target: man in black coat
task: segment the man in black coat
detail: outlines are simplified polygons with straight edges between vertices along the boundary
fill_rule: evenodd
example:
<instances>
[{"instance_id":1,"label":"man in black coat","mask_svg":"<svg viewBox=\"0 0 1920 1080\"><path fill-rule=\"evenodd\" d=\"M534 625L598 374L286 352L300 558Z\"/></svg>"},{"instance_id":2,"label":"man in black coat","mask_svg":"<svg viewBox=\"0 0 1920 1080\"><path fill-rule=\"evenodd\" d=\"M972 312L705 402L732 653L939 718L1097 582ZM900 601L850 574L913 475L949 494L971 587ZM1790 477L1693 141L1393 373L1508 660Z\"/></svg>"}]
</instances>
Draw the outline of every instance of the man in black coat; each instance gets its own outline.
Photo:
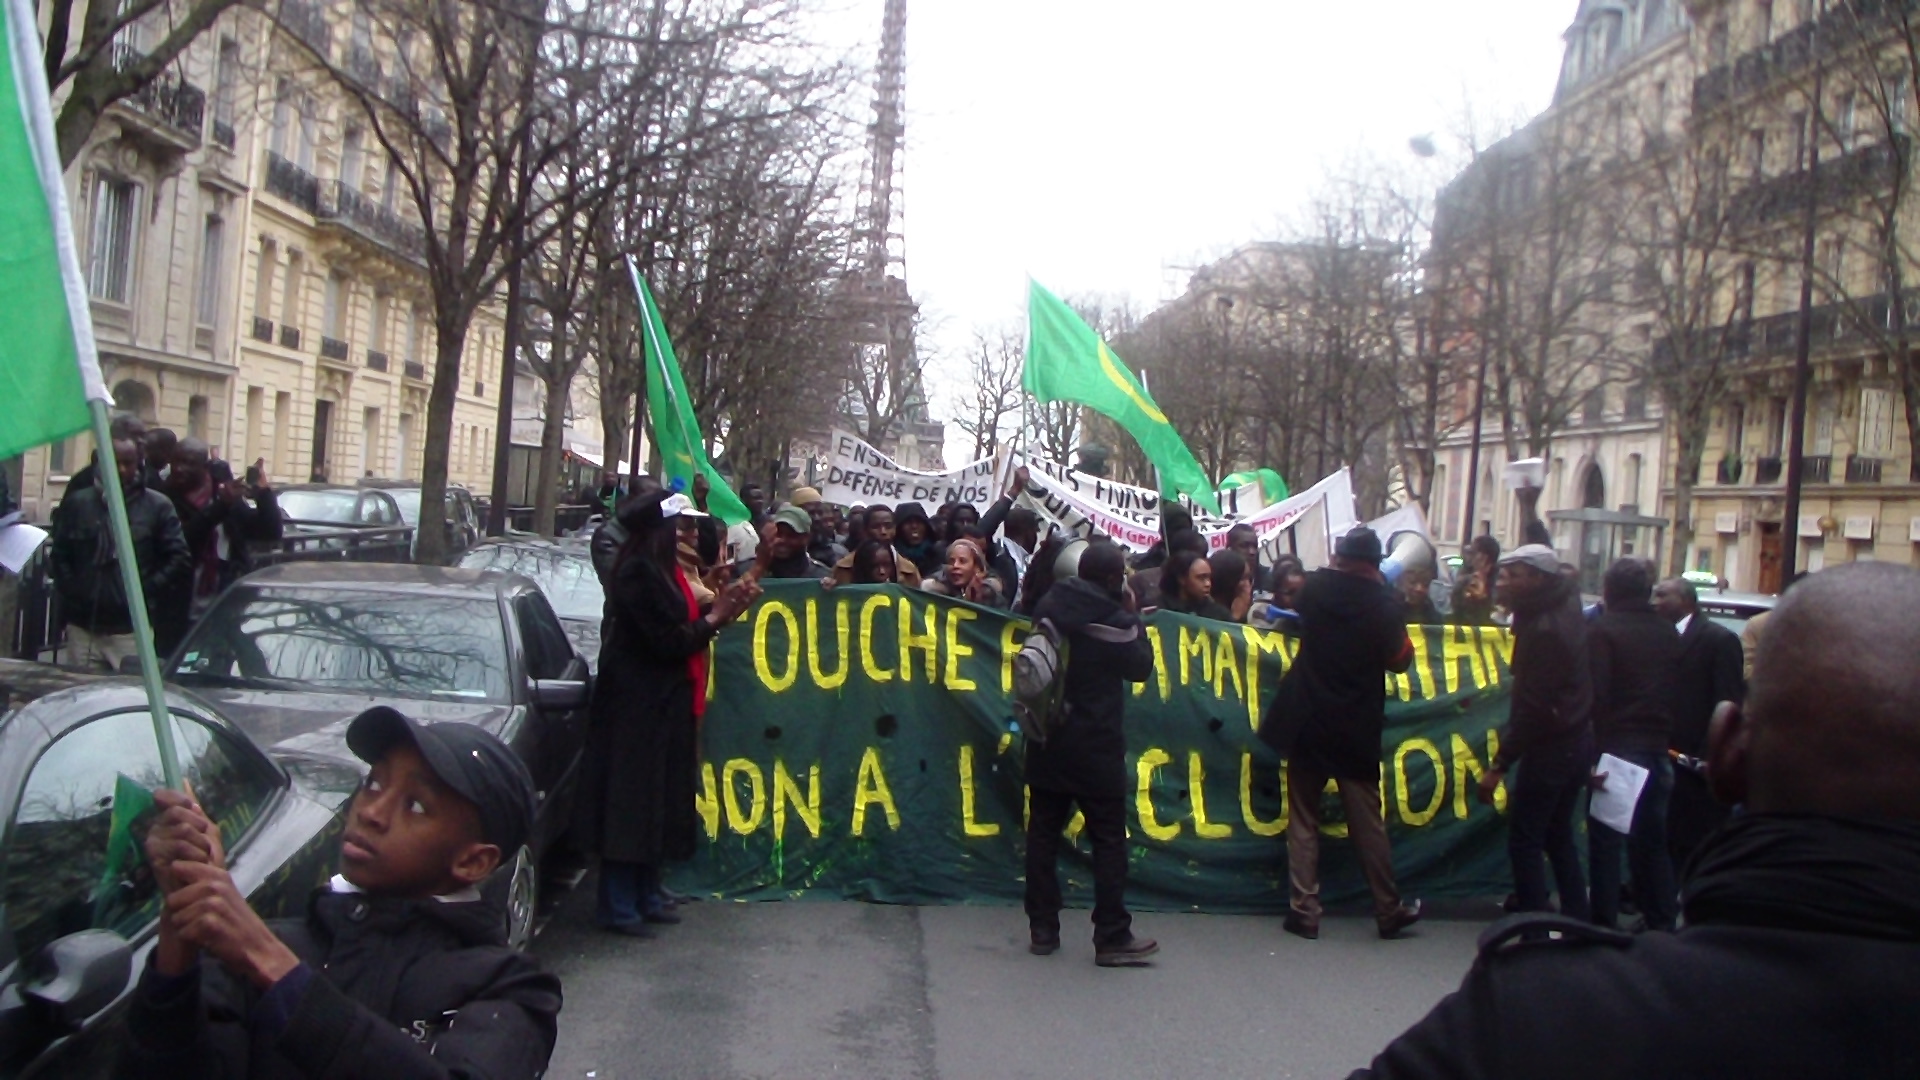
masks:
<instances>
[{"instance_id":1,"label":"man in black coat","mask_svg":"<svg viewBox=\"0 0 1920 1080\"><path fill-rule=\"evenodd\" d=\"M1379 936L1390 939L1419 920L1419 903L1403 904L1394 879L1391 849L1383 822L1379 784L1387 672L1406 672L1413 656L1402 603L1387 587L1379 569L1383 554L1380 538L1363 525L1339 539L1332 567L1309 574L1297 605L1302 627L1302 645L1262 725L1261 737L1287 757L1290 910L1283 924L1287 931L1311 940L1318 936L1321 913L1318 849L1322 794L1330 778L1336 783L1352 839L1374 900Z\"/></svg>"},{"instance_id":2,"label":"man in black coat","mask_svg":"<svg viewBox=\"0 0 1920 1080\"><path fill-rule=\"evenodd\" d=\"M1091 845L1095 886L1094 941L1099 966L1136 966L1159 950L1155 941L1134 936L1124 898L1127 869L1127 797L1131 788L1125 765L1124 711L1128 685L1151 678L1155 660L1131 594L1124 588L1125 562L1119 547L1101 545L1088 548L1080 560L1077 577L1057 583L1039 602L1034 621L1050 620L1066 641L1063 696L1065 712L1044 744L1027 743L1026 767L1030 798L1027 842L1025 903L1034 955L1048 955L1059 949L1062 900L1056 864L1062 833L1076 804L1082 811Z\"/></svg>"},{"instance_id":3,"label":"man in black coat","mask_svg":"<svg viewBox=\"0 0 1920 1080\"><path fill-rule=\"evenodd\" d=\"M94 485L69 490L53 513L49 560L67 623L69 654L84 662L99 661L115 671L123 659L136 655L132 613L119 568L104 487L99 484L97 471ZM163 605L180 601L180 589L191 577L191 557L174 507L165 495L146 487L142 481L139 448L129 439L116 439L113 446L148 617L153 623L164 624L169 616Z\"/></svg>"},{"instance_id":4,"label":"man in black coat","mask_svg":"<svg viewBox=\"0 0 1920 1080\"><path fill-rule=\"evenodd\" d=\"M1706 756L1709 721L1719 702L1745 700L1744 650L1738 635L1698 613L1697 591L1691 582L1676 578L1659 582L1654 591L1654 608L1678 629L1681 651L1672 691L1671 711L1674 725L1669 744L1672 749L1697 760ZM1704 777L1697 771L1683 768L1677 772L1669 820L1669 847L1674 865L1683 867L1707 836L1727 819L1727 809L1713 800Z\"/></svg>"},{"instance_id":5,"label":"man in black coat","mask_svg":"<svg viewBox=\"0 0 1920 1080\"><path fill-rule=\"evenodd\" d=\"M1518 762L1521 769L1509 796L1509 849L1518 911L1548 911L1550 894L1542 854L1550 861L1563 913L1585 921L1590 915L1585 880L1574 838L1574 818L1587 787L1594 756L1591 720L1592 698L1586 624L1576 584L1562 574L1556 553L1544 545L1522 545L1499 559L1495 593L1513 614L1512 691L1509 722L1500 732L1500 750L1479 784L1482 800L1492 801L1507 772Z\"/></svg>"},{"instance_id":6,"label":"man in black coat","mask_svg":"<svg viewBox=\"0 0 1920 1080\"><path fill-rule=\"evenodd\" d=\"M1723 706L1709 737L1714 794L1746 811L1706 842L1685 883L1686 927L1675 934L1626 935L1547 916L1518 916L1489 930L1463 986L1388 1047L1354 1080L1443 1077L1676 1080L1695 1077L1838 1077L1871 1080L1920 1077L1920 838L1920 668L1911 659L1920 653L1920 573L1883 562L1840 566L1811 577L1781 604L1762 643L1749 704ZM1563 932L1556 942L1513 941L1543 927Z\"/></svg>"},{"instance_id":7,"label":"man in black coat","mask_svg":"<svg viewBox=\"0 0 1920 1080\"><path fill-rule=\"evenodd\" d=\"M1646 560L1628 557L1610 566L1603 580L1604 611L1589 627L1589 652L1594 698L1594 724L1598 750L1649 771L1633 813L1630 831L1624 835L1591 816L1589 822L1592 918L1595 924L1612 929L1616 925L1620 896L1622 847L1626 848L1636 899L1649 929L1672 930L1677 916L1677 888L1667 844L1667 818L1674 771L1667 750L1671 727L1672 687L1681 652L1681 641L1668 620L1650 606L1654 571ZM1619 782L1596 775L1596 783Z\"/></svg>"}]
</instances>

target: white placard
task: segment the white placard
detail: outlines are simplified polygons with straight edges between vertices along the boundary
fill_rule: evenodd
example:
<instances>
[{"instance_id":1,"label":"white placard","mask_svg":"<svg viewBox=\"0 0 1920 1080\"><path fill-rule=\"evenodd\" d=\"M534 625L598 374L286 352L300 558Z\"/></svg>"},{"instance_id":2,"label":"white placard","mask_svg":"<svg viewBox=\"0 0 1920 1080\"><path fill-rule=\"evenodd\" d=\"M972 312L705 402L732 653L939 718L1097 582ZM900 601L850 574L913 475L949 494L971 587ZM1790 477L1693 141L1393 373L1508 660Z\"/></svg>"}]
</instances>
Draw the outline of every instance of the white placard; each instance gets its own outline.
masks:
<instances>
[{"instance_id":1,"label":"white placard","mask_svg":"<svg viewBox=\"0 0 1920 1080\"><path fill-rule=\"evenodd\" d=\"M998 498L1000 485L995 483L994 458L983 459L945 473L934 474L905 469L869 443L845 431L833 429L827 450L826 477L819 489L824 501L847 506L919 502L930 512L948 502L969 503L982 513Z\"/></svg>"},{"instance_id":2,"label":"white placard","mask_svg":"<svg viewBox=\"0 0 1920 1080\"><path fill-rule=\"evenodd\" d=\"M1738 523L1739 515L1737 511L1724 511L1716 514L1715 521L1715 531L1720 534L1734 534L1738 532Z\"/></svg>"},{"instance_id":3,"label":"white placard","mask_svg":"<svg viewBox=\"0 0 1920 1080\"><path fill-rule=\"evenodd\" d=\"M1630 834L1635 808L1649 774L1648 769L1610 754L1602 754L1594 770L1596 777L1605 775L1604 785L1591 796L1588 816L1621 834Z\"/></svg>"},{"instance_id":4,"label":"white placard","mask_svg":"<svg viewBox=\"0 0 1920 1080\"><path fill-rule=\"evenodd\" d=\"M1798 536L1802 538L1819 538L1824 535L1819 523L1821 517L1816 514L1802 514L1799 520Z\"/></svg>"},{"instance_id":5,"label":"white placard","mask_svg":"<svg viewBox=\"0 0 1920 1080\"><path fill-rule=\"evenodd\" d=\"M0 566L17 575L35 552L47 538L47 532L32 525L17 523L0 529Z\"/></svg>"},{"instance_id":6,"label":"white placard","mask_svg":"<svg viewBox=\"0 0 1920 1080\"><path fill-rule=\"evenodd\" d=\"M1911 543L1920 543L1920 517L1915 517L1910 520L1909 539Z\"/></svg>"},{"instance_id":7,"label":"white placard","mask_svg":"<svg viewBox=\"0 0 1920 1080\"><path fill-rule=\"evenodd\" d=\"M1848 516L1844 522L1843 535L1845 539L1871 541L1874 537L1875 519L1871 516Z\"/></svg>"},{"instance_id":8,"label":"white placard","mask_svg":"<svg viewBox=\"0 0 1920 1080\"><path fill-rule=\"evenodd\" d=\"M1541 458L1530 458L1511 462L1504 466L1502 472L1503 486L1510 491L1527 488L1539 489L1544 487L1546 471L1546 461Z\"/></svg>"}]
</instances>

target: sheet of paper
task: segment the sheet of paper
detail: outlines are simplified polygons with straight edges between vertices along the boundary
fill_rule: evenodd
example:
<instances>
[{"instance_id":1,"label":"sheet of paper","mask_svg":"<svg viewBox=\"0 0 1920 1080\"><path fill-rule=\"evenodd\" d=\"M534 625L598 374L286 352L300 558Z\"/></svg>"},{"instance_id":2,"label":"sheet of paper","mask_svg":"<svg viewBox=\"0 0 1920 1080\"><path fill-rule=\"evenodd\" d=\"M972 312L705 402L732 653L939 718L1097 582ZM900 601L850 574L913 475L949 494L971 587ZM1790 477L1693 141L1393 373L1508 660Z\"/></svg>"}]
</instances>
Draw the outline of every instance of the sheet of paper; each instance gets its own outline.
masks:
<instances>
[{"instance_id":1,"label":"sheet of paper","mask_svg":"<svg viewBox=\"0 0 1920 1080\"><path fill-rule=\"evenodd\" d=\"M0 528L0 565L17 575L34 553L46 539L48 534L35 526L21 523Z\"/></svg>"},{"instance_id":2,"label":"sheet of paper","mask_svg":"<svg viewBox=\"0 0 1920 1080\"><path fill-rule=\"evenodd\" d=\"M1605 775L1604 787L1593 794L1589 810L1589 817L1623 834L1630 832L1636 805L1649 775L1649 769L1608 754L1602 754L1594 770L1596 775Z\"/></svg>"}]
</instances>

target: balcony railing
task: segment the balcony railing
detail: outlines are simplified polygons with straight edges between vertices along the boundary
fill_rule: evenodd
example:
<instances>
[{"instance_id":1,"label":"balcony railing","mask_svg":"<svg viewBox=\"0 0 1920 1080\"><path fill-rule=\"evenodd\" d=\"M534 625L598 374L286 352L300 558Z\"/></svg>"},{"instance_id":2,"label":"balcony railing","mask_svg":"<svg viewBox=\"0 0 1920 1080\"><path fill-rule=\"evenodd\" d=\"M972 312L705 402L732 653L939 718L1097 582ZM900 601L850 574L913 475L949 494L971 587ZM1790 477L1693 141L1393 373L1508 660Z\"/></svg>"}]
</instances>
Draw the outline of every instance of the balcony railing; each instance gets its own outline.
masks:
<instances>
[{"instance_id":1,"label":"balcony railing","mask_svg":"<svg viewBox=\"0 0 1920 1080\"><path fill-rule=\"evenodd\" d=\"M269 151L267 158L267 176L266 187L268 191L316 215L319 209L319 181L307 170L276 153Z\"/></svg>"},{"instance_id":2,"label":"balcony railing","mask_svg":"<svg viewBox=\"0 0 1920 1080\"><path fill-rule=\"evenodd\" d=\"M382 84L383 76L379 60L369 46L357 43L348 48L345 59L345 67L348 74L365 87L378 91Z\"/></svg>"},{"instance_id":3,"label":"balcony railing","mask_svg":"<svg viewBox=\"0 0 1920 1080\"><path fill-rule=\"evenodd\" d=\"M1832 460L1830 455L1818 455L1816 456L1803 456L1802 461L1802 483L1822 484L1831 483L1831 466Z\"/></svg>"},{"instance_id":4,"label":"balcony railing","mask_svg":"<svg viewBox=\"0 0 1920 1080\"><path fill-rule=\"evenodd\" d=\"M204 128L206 93L198 86L168 74L163 73L118 102L151 117L196 143L201 139ZM113 65L122 72L144 59L145 55L123 42L115 41L111 47Z\"/></svg>"},{"instance_id":5,"label":"balcony railing","mask_svg":"<svg viewBox=\"0 0 1920 1080\"><path fill-rule=\"evenodd\" d=\"M282 325L280 332L280 346L290 349L299 350L301 341L301 332L297 327Z\"/></svg>"},{"instance_id":6,"label":"balcony railing","mask_svg":"<svg viewBox=\"0 0 1920 1080\"><path fill-rule=\"evenodd\" d=\"M371 349L366 352L366 366L371 370L386 373L389 369L389 357L385 352Z\"/></svg>"},{"instance_id":7,"label":"balcony railing","mask_svg":"<svg viewBox=\"0 0 1920 1080\"><path fill-rule=\"evenodd\" d=\"M1770 485L1780 481L1783 471L1783 462L1781 458L1777 457L1763 457L1756 460L1756 468L1755 483L1759 485Z\"/></svg>"},{"instance_id":8,"label":"balcony railing","mask_svg":"<svg viewBox=\"0 0 1920 1080\"><path fill-rule=\"evenodd\" d=\"M308 45L314 52L327 59L331 59L331 28L327 22L323 5L305 0L280 0L278 21L280 26Z\"/></svg>"},{"instance_id":9,"label":"balcony railing","mask_svg":"<svg viewBox=\"0 0 1920 1080\"><path fill-rule=\"evenodd\" d=\"M407 361L404 365L404 374L407 379L425 381L425 369L422 363L415 361Z\"/></svg>"},{"instance_id":10,"label":"balcony railing","mask_svg":"<svg viewBox=\"0 0 1920 1080\"><path fill-rule=\"evenodd\" d=\"M1736 485L1740 483L1743 470L1743 462L1737 458L1722 458L1718 464L1716 477L1719 484L1726 485Z\"/></svg>"},{"instance_id":11,"label":"balcony railing","mask_svg":"<svg viewBox=\"0 0 1920 1080\"><path fill-rule=\"evenodd\" d=\"M1883 459L1851 455L1847 458L1845 479L1848 484L1876 484L1881 482L1884 463Z\"/></svg>"},{"instance_id":12,"label":"balcony railing","mask_svg":"<svg viewBox=\"0 0 1920 1080\"><path fill-rule=\"evenodd\" d=\"M319 355L324 358L340 361L347 361L350 351L350 346L347 341L323 335L320 342Z\"/></svg>"},{"instance_id":13,"label":"balcony railing","mask_svg":"<svg viewBox=\"0 0 1920 1080\"><path fill-rule=\"evenodd\" d=\"M262 316L253 316L252 321L251 334L254 340L270 343L274 340L274 323L269 319Z\"/></svg>"},{"instance_id":14,"label":"balcony railing","mask_svg":"<svg viewBox=\"0 0 1920 1080\"><path fill-rule=\"evenodd\" d=\"M1845 342L1873 343L1876 335L1888 335L1879 344L1887 345L1891 336L1904 330L1912 340L1920 340L1920 290L1908 290L1904 303L1897 303L1886 293L1816 306L1810 314L1811 347L1815 350ZM1791 355L1797 345L1799 312L1789 311L1727 327L1697 332L1692 337L1689 360L1699 362L1716 355L1729 358ZM1665 337L1654 344L1653 363L1676 363L1673 339Z\"/></svg>"},{"instance_id":15,"label":"balcony railing","mask_svg":"<svg viewBox=\"0 0 1920 1080\"><path fill-rule=\"evenodd\" d=\"M321 185L315 211L317 218L338 222L360 235L383 245L413 260L420 260L424 251L424 231L418 226L407 222L392 211L370 199L343 180L336 179Z\"/></svg>"},{"instance_id":16,"label":"balcony railing","mask_svg":"<svg viewBox=\"0 0 1920 1080\"><path fill-rule=\"evenodd\" d=\"M1733 195L1728 217L1737 222L1766 223L1804 213L1810 194L1821 207L1848 205L1865 195L1888 190L1897 182L1911 158L1912 140L1908 135L1896 134L1891 141L1857 147L1835 157L1825 157L1811 174L1803 169L1755 182Z\"/></svg>"}]
</instances>

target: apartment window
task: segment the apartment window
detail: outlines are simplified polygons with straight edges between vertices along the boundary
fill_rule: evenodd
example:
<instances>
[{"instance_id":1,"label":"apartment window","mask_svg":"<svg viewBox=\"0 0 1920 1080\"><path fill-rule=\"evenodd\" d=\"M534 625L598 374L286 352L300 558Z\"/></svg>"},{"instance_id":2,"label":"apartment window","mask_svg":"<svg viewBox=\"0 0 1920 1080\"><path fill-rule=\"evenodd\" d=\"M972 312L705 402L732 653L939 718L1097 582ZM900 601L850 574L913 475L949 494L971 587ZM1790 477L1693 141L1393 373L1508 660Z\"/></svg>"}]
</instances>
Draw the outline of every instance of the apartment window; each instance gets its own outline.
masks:
<instances>
[{"instance_id":1,"label":"apartment window","mask_svg":"<svg viewBox=\"0 0 1920 1080\"><path fill-rule=\"evenodd\" d=\"M197 320L200 325L211 326L217 322L222 274L223 235L224 229L222 218L215 213L206 217L203 229L202 258L197 307Z\"/></svg>"},{"instance_id":2,"label":"apartment window","mask_svg":"<svg viewBox=\"0 0 1920 1080\"><path fill-rule=\"evenodd\" d=\"M202 395L194 395L189 398L187 433L190 437L205 441L208 437L209 423L209 399Z\"/></svg>"},{"instance_id":3,"label":"apartment window","mask_svg":"<svg viewBox=\"0 0 1920 1080\"><path fill-rule=\"evenodd\" d=\"M1588 426L1597 426L1603 422L1605 402L1605 386L1594 386L1586 394L1582 403L1582 423Z\"/></svg>"},{"instance_id":4,"label":"apartment window","mask_svg":"<svg viewBox=\"0 0 1920 1080\"><path fill-rule=\"evenodd\" d=\"M296 114L295 91L289 79L282 78L276 81L269 141L269 152L286 159L291 148Z\"/></svg>"},{"instance_id":5,"label":"apartment window","mask_svg":"<svg viewBox=\"0 0 1920 1080\"><path fill-rule=\"evenodd\" d=\"M1755 31L1754 47L1765 46L1772 39L1773 25L1773 0L1759 0L1756 8L1754 25Z\"/></svg>"},{"instance_id":6,"label":"apartment window","mask_svg":"<svg viewBox=\"0 0 1920 1080\"><path fill-rule=\"evenodd\" d=\"M1642 420L1646 418L1648 403L1648 388L1644 382L1630 383L1625 389L1624 398L1624 417L1628 420Z\"/></svg>"},{"instance_id":7,"label":"apartment window","mask_svg":"<svg viewBox=\"0 0 1920 1080\"><path fill-rule=\"evenodd\" d=\"M265 390L258 386L252 386L247 389L246 400L246 432L243 457L246 464L250 464L257 459L262 457L262 427Z\"/></svg>"},{"instance_id":8,"label":"apartment window","mask_svg":"<svg viewBox=\"0 0 1920 1080\"><path fill-rule=\"evenodd\" d=\"M295 162L304 170L311 173L315 166L315 152L317 140L317 116L316 107L310 97L302 95L300 101L298 142L294 158Z\"/></svg>"},{"instance_id":9,"label":"apartment window","mask_svg":"<svg viewBox=\"0 0 1920 1080\"><path fill-rule=\"evenodd\" d=\"M399 186L401 182L397 160L389 153L385 158L384 171L381 186L381 203L383 208L390 212L394 210Z\"/></svg>"},{"instance_id":10,"label":"apartment window","mask_svg":"<svg viewBox=\"0 0 1920 1080\"><path fill-rule=\"evenodd\" d=\"M1726 413L1727 433L1725 443L1725 458L1736 461L1740 460L1744 451L1744 438L1745 416L1744 405L1735 404L1727 407Z\"/></svg>"},{"instance_id":11,"label":"apartment window","mask_svg":"<svg viewBox=\"0 0 1920 1080\"><path fill-rule=\"evenodd\" d=\"M288 392L277 392L274 399L271 466L272 471L283 475L288 472L288 441L292 412L292 395Z\"/></svg>"},{"instance_id":12,"label":"apartment window","mask_svg":"<svg viewBox=\"0 0 1920 1080\"><path fill-rule=\"evenodd\" d=\"M344 133L340 171L340 178L349 187L357 191L361 188L364 182L364 158L363 147L364 133L360 127L351 127Z\"/></svg>"},{"instance_id":13,"label":"apartment window","mask_svg":"<svg viewBox=\"0 0 1920 1080\"><path fill-rule=\"evenodd\" d=\"M1858 135L1859 113L1859 95L1847 92L1838 99L1835 123L1836 137L1842 150L1850 149L1855 143Z\"/></svg>"},{"instance_id":14,"label":"apartment window","mask_svg":"<svg viewBox=\"0 0 1920 1080\"><path fill-rule=\"evenodd\" d=\"M1765 167L1767 136L1764 128L1754 128L1748 132L1747 141L1748 170L1751 177L1756 180L1763 178L1765 174Z\"/></svg>"},{"instance_id":15,"label":"apartment window","mask_svg":"<svg viewBox=\"0 0 1920 1080\"><path fill-rule=\"evenodd\" d=\"M1742 265L1736 289L1735 305L1737 317L1744 321L1751 321L1753 317L1757 270L1755 263L1748 262Z\"/></svg>"},{"instance_id":16,"label":"apartment window","mask_svg":"<svg viewBox=\"0 0 1920 1080\"><path fill-rule=\"evenodd\" d=\"M348 279L338 271L328 274L325 288L323 317L326 336L339 340L347 339L348 306L350 301L350 289Z\"/></svg>"},{"instance_id":17,"label":"apartment window","mask_svg":"<svg viewBox=\"0 0 1920 1080\"><path fill-rule=\"evenodd\" d=\"M68 439L61 439L49 444L47 469L50 475L64 475L69 473Z\"/></svg>"},{"instance_id":18,"label":"apartment window","mask_svg":"<svg viewBox=\"0 0 1920 1080\"><path fill-rule=\"evenodd\" d=\"M1810 167L1808 152L1808 115L1804 112L1796 112L1790 116L1790 126L1794 136L1794 160L1796 169L1803 170Z\"/></svg>"},{"instance_id":19,"label":"apartment window","mask_svg":"<svg viewBox=\"0 0 1920 1080\"><path fill-rule=\"evenodd\" d=\"M1783 399L1774 399L1769 404L1768 409L1762 456L1775 459L1782 458L1787 436L1788 417L1787 402Z\"/></svg>"},{"instance_id":20,"label":"apartment window","mask_svg":"<svg viewBox=\"0 0 1920 1080\"><path fill-rule=\"evenodd\" d=\"M385 351L387 342L387 327L391 302L390 294L383 292L376 292L372 300L371 321L371 337L367 347L376 351Z\"/></svg>"},{"instance_id":21,"label":"apartment window","mask_svg":"<svg viewBox=\"0 0 1920 1080\"><path fill-rule=\"evenodd\" d=\"M1877 388L1863 388L1861 395L1857 455L1867 458L1887 459L1893 457L1894 396L1892 390Z\"/></svg>"},{"instance_id":22,"label":"apartment window","mask_svg":"<svg viewBox=\"0 0 1920 1080\"><path fill-rule=\"evenodd\" d=\"M238 41L231 38L223 38L220 43L217 60L214 114L217 123L231 126L234 122L237 106L237 87L241 61Z\"/></svg>"},{"instance_id":23,"label":"apartment window","mask_svg":"<svg viewBox=\"0 0 1920 1080\"><path fill-rule=\"evenodd\" d=\"M1837 237L1821 242L1820 264L1829 280L1829 290L1835 292L1844 288L1845 252L1843 242Z\"/></svg>"},{"instance_id":24,"label":"apartment window","mask_svg":"<svg viewBox=\"0 0 1920 1080\"><path fill-rule=\"evenodd\" d=\"M253 313L260 318L270 318L274 268L277 253L275 244L269 240L263 240L257 259L253 306Z\"/></svg>"},{"instance_id":25,"label":"apartment window","mask_svg":"<svg viewBox=\"0 0 1920 1080\"><path fill-rule=\"evenodd\" d=\"M373 476L380 460L378 445L380 429L380 410L375 407L364 407L362 415L360 457L360 476Z\"/></svg>"},{"instance_id":26,"label":"apartment window","mask_svg":"<svg viewBox=\"0 0 1920 1080\"><path fill-rule=\"evenodd\" d=\"M1830 392L1819 396L1811 405L1812 419L1806 453L1812 456L1828 456L1832 454L1837 411L1837 398Z\"/></svg>"},{"instance_id":27,"label":"apartment window","mask_svg":"<svg viewBox=\"0 0 1920 1080\"><path fill-rule=\"evenodd\" d=\"M1897 73L1886 78L1884 84L1889 125L1894 133L1909 133L1913 102L1912 82L1905 73Z\"/></svg>"},{"instance_id":28,"label":"apartment window","mask_svg":"<svg viewBox=\"0 0 1920 1080\"><path fill-rule=\"evenodd\" d=\"M1708 43L1709 55L1713 63L1718 64L1727 62L1730 45L1729 27L1727 21L1723 15L1714 21L1709 30Z\"/></svg>"},{"instance_id":29,"label":"apartment window","mask_svg":"<svg viewBox=\"0 0 1920 1080\"><path fill-rule=\"evenodd\" d=\"M281 321L284 327L300 328L304 322L303 314L300 309L302 298L302 285L304 274L303 257L297 252L290 252L286 280L284 284Z\"/></svg>"},{"instance_id":30,"label":"apartment window","mask_svg":"<svg viewBox=\"0 0 1920 1080\"><path fill-rule=\"evenodd\" d=\"M96 180L90 256L90 290L93 297L121 303L128 303L138 190L133 182L102 175Z\"/></svg>"},{"instance_id":31,"label":"apartment window","mask_svg":"<svg viewBox=\"0 0 1920 1080\"><path fill-rule=\"evenodd\" d=\"M1630 503L1637 506L1641 503L1640 492L1643 480L1643 456L1637 452L1628 456L1623 488L1620 494Z\"/></svg>"},{"instance_id":32,"label":"apartment window","mask_svg":"<svg viewBox=\"0 0 1920 1080\"><path fill-rule=\"evenodd\" d=\"M422 323L420 311L417 307L410 309L408 319L406 350L405 359L409 362L415 363L420 362L422 338Z\"/></svg>"}]
</instances>

